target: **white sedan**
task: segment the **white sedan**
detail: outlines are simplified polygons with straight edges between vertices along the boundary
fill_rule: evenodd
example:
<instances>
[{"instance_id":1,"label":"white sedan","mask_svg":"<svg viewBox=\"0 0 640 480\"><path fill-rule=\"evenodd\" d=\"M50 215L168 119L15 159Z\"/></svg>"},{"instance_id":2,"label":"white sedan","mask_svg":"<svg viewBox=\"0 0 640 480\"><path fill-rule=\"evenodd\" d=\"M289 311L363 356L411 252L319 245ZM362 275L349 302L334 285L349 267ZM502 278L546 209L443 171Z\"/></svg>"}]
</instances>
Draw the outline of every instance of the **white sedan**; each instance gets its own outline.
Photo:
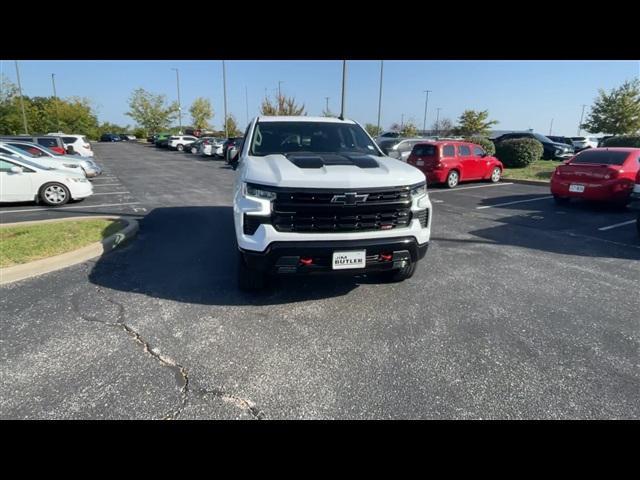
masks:
<instances>
[{"instance_id":1,"label":"white sedan","mask_svg":"<svg viewBox=\"0 0 640 480\"><path fill-rule=\"evenodd\" d=\"M84 174L84 171L80 162L67 159L63 155L58 158L37 155L8 144L5 142L0 141L0 154L19 157L19 158L36 163L43 166L59 170L65 170Z\"/></svg>"},{"instance_id":2,"label":"white sedan","mask_svg":"<svg viewBox=\"0 0 640 480\"><path fill-rule=\"evenodd\" d=\"M83 174L67 171L57 170L14 156L0 154L0 202L40 201L49 206L62 206L70 200L79 200L91 196L93 192L93 186Z\"/></svg>"},{"instance_id":3,"label":"white sedan","mask_svg":"<svg viewBox=\"0 0 640 480\"><path fill-rule=\"evenodd\" d=\"M26 151L39 158L47 158L50 160L79 162L84 170L87 177L95 177L101 174L102 170L99 165L96 164L92 158L86 158L79 155L59 154L45 147L34 143L10 140L4 142L12 147L14 147Z\"/></svg>"}]
</instances>

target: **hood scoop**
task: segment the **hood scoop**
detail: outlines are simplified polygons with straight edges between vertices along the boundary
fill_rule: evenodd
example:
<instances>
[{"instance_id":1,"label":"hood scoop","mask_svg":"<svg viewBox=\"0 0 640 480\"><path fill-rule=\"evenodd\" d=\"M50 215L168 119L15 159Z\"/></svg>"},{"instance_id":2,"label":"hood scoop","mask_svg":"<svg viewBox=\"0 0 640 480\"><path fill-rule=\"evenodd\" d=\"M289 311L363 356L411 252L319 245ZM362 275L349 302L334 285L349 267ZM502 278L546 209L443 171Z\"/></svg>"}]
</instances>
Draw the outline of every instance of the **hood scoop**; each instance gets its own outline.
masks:
<instances>
[{"instance_id":1,"label":"hood scoop","mask_svg":"<svg viewBox=\"0 0 640 480\"><path fill-rule=\"evenodd\" d=\"M299 168L306 169L318 169L327 166L355 166L361 168L378 168L380 165L376 160L367 155L348 155L326 154L287 154L286 158Z\"/></svg>"}]
</instances>

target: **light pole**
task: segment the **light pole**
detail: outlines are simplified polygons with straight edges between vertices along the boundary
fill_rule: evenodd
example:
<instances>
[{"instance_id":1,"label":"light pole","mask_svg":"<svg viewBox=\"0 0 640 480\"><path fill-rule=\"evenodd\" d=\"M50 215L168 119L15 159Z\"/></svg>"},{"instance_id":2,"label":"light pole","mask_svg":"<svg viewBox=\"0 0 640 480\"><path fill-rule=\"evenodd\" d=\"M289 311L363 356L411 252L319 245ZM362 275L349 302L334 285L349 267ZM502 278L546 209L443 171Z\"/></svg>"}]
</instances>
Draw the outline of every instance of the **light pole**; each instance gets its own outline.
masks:
<instances>
[{"instance_id":1,"label":"light pole","mask_svg":"<svg viewBox=\"0 0 640 480\"><path fill-rule=\"evenodd\" d=\"M583 104L582 107L582 111L579 124L578 127L578 131L577 135L579 136L581 132L582 128L583 117L585 109L585 107L588 105Z\"/></svg>"},{"instance_id":2,"label":"light pole","mask_svg":"<svg viewBox=\"0 0 640 480\"><path fill-rule=\"evenodd\" d=\"M426 93L425 106L423 124L423 136L425 131L426 133L426 120L428 101L429 93L432 91L428 90L425 90L424 93Z\"/></svg>"},{"instance_id":3,"label":"light pole","mask_svg":"<svg viewBox=\"0 0 640 480\"><path fill-rule=\"evenodd\" d=\"M439 113L441 109L439 106L437 109L436 127L436 136L438 135L439 131Z\"/></svg>"},{"instance_id":4,"label":"light pole","mask_svg":"<svg viewBox=\"0 0 640 480\"><path fill-rule=\"evenodd\" d=\"M550 125L549 135L552 135L553 120L554 120L552 117Z\"/></svg>"},{"instance_id":5,"label":"light pole","mask_svg":"<svg viewBox=\"0 0 640 480\"><path fill-rule=\"evenodd\" d=\"M249 122L248 116L249 117L248 97L248 88L249 87L245 86L245 90L246 108L246 122L247 126Z\"/></svg>"},{"instance_id":6,"label":"light pole","mask_svg":"<svg viewBox=\"0 0 640 480\"><path fill-rule=\"evenodd\" d=\"M404 122L404 114L401 114L401 121L400 128L401 132L403 130Z\"/></svg>"},{"instance_id":7,"label":"light pole","mask_svg":"<svg viewBox=\"0 0 640 480\"><path fill-rule=\"evenodd\" d=\"M381 60L380 65L380 78L379 99L378 109L377 126L377 131L380 135L381 111L382 88L383 76L383 60Z\"/></svg>"},{"instance_id":8,"label":"light pole","mask_svg":"<svg viewBox=\"0 0 640 480\"><path fill-rule=\"evenodd\" d=\"M176 71L177 86L178 102L178 110L179 122L180 134L182 134L181 109L180 89L179 78L179 71L176 67L171 69Z\"/></svg>"},{"instance_id":9,"label":"light pole","mask_svg":"<svg viewBox=\"0 0 640 480\"><path fill-rule=\"evenodd\" d=\"M60 132L60 125L59 112L58 99L56 91L55 80L55 74L53 73L51 74L52 78L52 82L53 88L54 99L56 110L56 116L58 132Z\"/></svg>"},{"instance_id":10,"label":"light pole","mask_svg":"<svg viewBox=\"0 0 640 480\"><path fill-rule=\"evenodd\" d=\"M224 121L225 137L229 139L227 120L227 106L226 83L226 71L225 62L223 59L222 63L223 71L223 92L224 114Z\"/></svg>"},{"instance_id":11,"label":"light pole","mask_svg":"<svg viewBox=\"0 0 640 480\"><path fill-rule=\"evenodd\" d=\"M325 97L326 101L326 112L329 113L329 98L331 97Z\"/></svg>"},{"instance_id":12,"label":"light pole","mask_svg":"<svg viewBox=\"0 0 640 480\"><path fill-rule=\"evenodd\" d=\"M347 67L346 60L343 60L342 84L341 106L341 111L339 119L344 120L345 101L346 79L347 71Z\"/></svg>"},{"instance_id":13,"label":"light pole","mask_svg":"<svg viewBox=\"0 0 640 480\"><path fill-rule=\"evenodd\" d=\"M24 101L22 93L20 77L18 63L16 59L15 63L17 79L20 97L21 106L24 126L25 134L28 134L28 131L27 122L24 104Z\"/></svg>"}]
</instances>

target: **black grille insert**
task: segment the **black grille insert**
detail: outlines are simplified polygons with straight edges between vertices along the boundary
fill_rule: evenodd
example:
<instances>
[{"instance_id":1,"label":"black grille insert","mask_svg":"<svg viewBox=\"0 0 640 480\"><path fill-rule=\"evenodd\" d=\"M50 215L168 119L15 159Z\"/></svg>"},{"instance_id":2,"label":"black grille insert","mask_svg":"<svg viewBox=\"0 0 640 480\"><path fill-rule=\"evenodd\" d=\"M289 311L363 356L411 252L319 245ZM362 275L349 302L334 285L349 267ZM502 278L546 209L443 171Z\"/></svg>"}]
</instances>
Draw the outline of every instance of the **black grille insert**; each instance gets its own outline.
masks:
<instances>
[{"instance_id":1,"label":"black grille insert","mask_svg":"<svg viewBox=\"0 0 640 480\"><path fill-rule=\"evenodd\" d=\"M272 224L277 231L290 232L345 232L386 230L407 227L411 220L411 199L408 186L394 189L364 190L335 190L278 192L277 197L273 204Z\"/></svg>"}]
</instances>

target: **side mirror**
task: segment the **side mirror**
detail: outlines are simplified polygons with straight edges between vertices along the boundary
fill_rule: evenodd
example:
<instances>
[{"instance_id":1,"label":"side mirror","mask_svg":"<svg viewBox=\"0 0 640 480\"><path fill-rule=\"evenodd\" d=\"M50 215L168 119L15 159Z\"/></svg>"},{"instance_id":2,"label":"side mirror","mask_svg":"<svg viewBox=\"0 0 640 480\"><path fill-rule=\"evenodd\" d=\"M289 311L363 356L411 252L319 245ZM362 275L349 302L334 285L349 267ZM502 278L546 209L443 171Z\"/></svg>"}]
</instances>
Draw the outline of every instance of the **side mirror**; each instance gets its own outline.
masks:
<instances>
[{"instance_id":1,"label":"side mirror","mask_svg":"<svg viewBox=\"0 0 640 480\"><path fill-rule=\"evenodd\" d=\"M23 168L19 166L12 166L10 170L13 173L20 174L18 173L23 173Z\"/></svg>"}]
</instances>

